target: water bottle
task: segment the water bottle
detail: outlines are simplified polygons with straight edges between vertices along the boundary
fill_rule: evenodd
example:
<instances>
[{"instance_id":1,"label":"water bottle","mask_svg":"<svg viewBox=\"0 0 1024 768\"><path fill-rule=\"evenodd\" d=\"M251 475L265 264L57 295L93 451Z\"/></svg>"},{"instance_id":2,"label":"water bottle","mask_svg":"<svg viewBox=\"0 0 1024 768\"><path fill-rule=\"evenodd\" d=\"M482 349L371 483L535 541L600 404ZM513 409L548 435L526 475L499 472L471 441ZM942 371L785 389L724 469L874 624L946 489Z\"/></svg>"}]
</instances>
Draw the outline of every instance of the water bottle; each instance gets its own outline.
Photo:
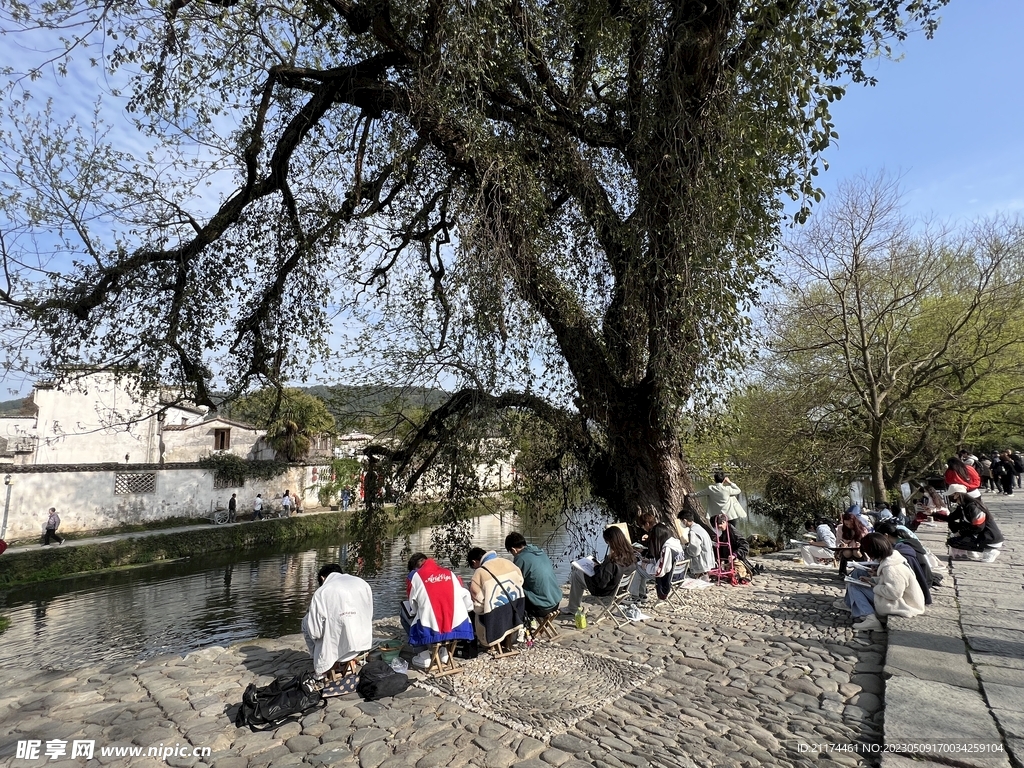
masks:
<instances>
[{"instance_id":1,"label":"water bottle","mask_svg":"<svg viewBox=\"0 0 1024 768\"><path fill-rule=\"evenodd\" d=\"M586 613L582 605L577 608L574 619L576 628L579 629L585 629L587 625Z\"/></svg>"}]
</instances>

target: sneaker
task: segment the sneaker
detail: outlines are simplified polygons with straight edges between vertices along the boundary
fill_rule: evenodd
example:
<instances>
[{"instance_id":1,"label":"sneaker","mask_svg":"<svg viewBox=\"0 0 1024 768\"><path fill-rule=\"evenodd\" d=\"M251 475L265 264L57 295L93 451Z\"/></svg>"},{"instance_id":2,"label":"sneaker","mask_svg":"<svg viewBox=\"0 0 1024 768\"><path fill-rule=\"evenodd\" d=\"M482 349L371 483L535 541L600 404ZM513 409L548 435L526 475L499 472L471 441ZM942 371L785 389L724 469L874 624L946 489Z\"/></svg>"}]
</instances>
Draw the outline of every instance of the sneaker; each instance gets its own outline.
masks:
<instances>
[{"instance_id":1,"label":"sneaker","mask_svg":"<svg viewBox=\"0 0 1024 768\"><path fill-rule=\"evenodd\" d=\"M425 670L429 668L431 661L431 655L428 649L415 655L412 659L412 665L418 669Z\"/></svg>"},{"instance_id":2,"label":"sneaker","mask_svg":"<svg viewBox=\"0 0 1024 768\"><path fill-rule=\"evenodd\" d=\"M559 615L574 615L577 611L568 607L564 607L559 610Z\"/></svg>"},{"instance_id":3,"label":"sneaker","mask_svg":"<svg viewBox=\"0 0 1024 768\"><path fill-rule=\"evenodd\" d=\"M875 614L872 614L853 624L853 628L855 632L872 631L877 631L885 629Z\"/></svg>"},{"instance_id":4,"label":"sneaker","mask_svg":"<svg viewBox=\"0 0 1024 768\"><path fill-rule=\"evenodd\" d=\"M841 611L850 612L851 610L850 608L843 599L838 599L832 604L834 608Z\"/></svg>"},{"instance_id":5,"label":"sneaker","mask_svg":"<svg viewBox=\"0 0 1024 768\"><path fill-rule=\"evenodd\" d=\"M439 654L439 659L442 664L447 664L449 661L449 654L446 648L441 647Z\"/></svg>"}]
</instances>

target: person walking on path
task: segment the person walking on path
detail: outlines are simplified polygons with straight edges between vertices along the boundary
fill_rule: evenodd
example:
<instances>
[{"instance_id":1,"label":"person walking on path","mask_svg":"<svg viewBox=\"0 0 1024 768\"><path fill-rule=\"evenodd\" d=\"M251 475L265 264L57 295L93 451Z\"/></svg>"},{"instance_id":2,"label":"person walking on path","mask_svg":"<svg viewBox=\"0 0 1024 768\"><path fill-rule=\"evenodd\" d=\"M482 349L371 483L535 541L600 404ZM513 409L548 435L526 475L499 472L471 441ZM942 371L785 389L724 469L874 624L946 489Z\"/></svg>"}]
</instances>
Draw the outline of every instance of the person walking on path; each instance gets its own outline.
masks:
<instances>
[{"instance_id":1,"label":"person walking on path","mask_svg":"<svg viewBox=\"0 0 1024 768\"><path fill-rule=\"evenodd\" d=\"M253 503L253 520L262 520L263 516L262 512L263 508L263 503L262 494L257 494L257 495Z\"/></svg>"},{"instance_id":2,"label":"person walking on path","mask_svg":"<svg viewBox=\"0 0 1024 768\"><path fill-rule=\"evenodd\" d=\"M289 490L285 490L282 496L281 503L283 516L288 517L292 516L293 501Z\"/></svg>"},{"instance_id":3,"label":"person walking on path","mask_svg":"<svg viewBox=\"0 0 1024 768\"><path fill-rule=\"evenodd\" d=\"M237 501L236 494L233 493L228 504L228 522L233 523L237 521Z\"/></svg>"},{"instance_id":4,"label":"person walking on path","mask_svg":"<svg viewBox=\"0 0 1024 768\"><path fill-rule=\"evenodd\" d=\"M51 507L48 512L48 518L46 524L44 546L49 546L51 538L57 539L59 545L64 544L64 539L58 535L56 531L60 524L61 520L55 508Z\"/></svg>"}]
</instances>

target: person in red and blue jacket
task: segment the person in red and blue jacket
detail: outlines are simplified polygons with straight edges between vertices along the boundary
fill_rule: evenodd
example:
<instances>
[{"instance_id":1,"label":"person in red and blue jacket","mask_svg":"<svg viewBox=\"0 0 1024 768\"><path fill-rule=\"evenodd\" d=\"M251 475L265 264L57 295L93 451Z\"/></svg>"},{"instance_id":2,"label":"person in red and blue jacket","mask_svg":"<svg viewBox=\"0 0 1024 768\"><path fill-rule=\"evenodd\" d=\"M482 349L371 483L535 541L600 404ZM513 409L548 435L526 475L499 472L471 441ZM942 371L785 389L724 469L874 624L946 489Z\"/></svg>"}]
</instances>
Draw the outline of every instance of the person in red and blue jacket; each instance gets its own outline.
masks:
<instances>
[{"instance_id":1,"label":"person in red and blue jacket","mask_svg":"<svg viewBox=\"0 0 1024 768\"><path fill-rule=\"evenodd\" d=\"M407 626L410 645L416 647L452 640L473 640L474 630L470 614L473 608L472 597L456 574L440 566L432 559L421 553L416 553L409 560L410 572L407 579L408 602L411 606L413 615L408 617L403 609L402 623Z\"/></svg>"}]
</instances>

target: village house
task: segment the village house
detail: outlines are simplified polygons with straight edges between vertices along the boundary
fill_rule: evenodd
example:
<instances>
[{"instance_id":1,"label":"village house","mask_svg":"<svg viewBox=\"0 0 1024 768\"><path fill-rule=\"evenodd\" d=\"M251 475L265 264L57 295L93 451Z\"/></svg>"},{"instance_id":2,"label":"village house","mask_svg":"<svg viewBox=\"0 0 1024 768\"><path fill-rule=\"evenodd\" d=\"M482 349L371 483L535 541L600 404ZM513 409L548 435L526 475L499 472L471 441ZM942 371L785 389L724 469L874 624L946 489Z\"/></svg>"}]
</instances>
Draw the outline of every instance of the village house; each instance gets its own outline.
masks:
<instances>
[{"instance_id":1,"label":"village house","mask_svg":"<svg viewBox=\"0 0 1024 768\"><path fill-rule=\"evenodd\" d=\"M276 453L265 443L265 430L223 417L188 402L179 402L167 391L141 392L131 378L103 372L88 373L60 387L45 382L35 385L26 414L0 418L0 471L5 472L7 487L2 532L8 539L33 538L41 531L47 508L55 506L62 518L62 531L95 530L173 517L208 517L236 494L240 514L251 512L253 499L259 492L271 510L285 489L305 500L308 493L316 497L308 466L295 465L273 480L246 479L241 482L216 476L213 470L199 466L199 460L220 453L248 460L272 460Z\"/></svg>"}]
</instances>

